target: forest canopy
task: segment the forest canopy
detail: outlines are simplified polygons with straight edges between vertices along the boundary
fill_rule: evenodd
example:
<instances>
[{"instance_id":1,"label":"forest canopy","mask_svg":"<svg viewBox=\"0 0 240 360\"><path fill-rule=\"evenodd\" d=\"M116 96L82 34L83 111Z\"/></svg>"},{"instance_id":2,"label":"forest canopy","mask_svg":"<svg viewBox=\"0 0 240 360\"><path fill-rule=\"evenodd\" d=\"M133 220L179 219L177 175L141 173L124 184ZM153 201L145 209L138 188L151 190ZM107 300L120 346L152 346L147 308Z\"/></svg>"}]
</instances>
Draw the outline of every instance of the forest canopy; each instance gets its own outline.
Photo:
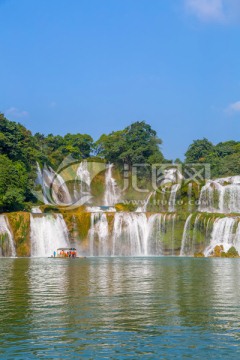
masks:
<instances>
[{"instance_id":1,"label":"forest canopy","mask_svg":"<svg viewBox=\"0 0 240 360\"><path fill-rule=\"evenodd\" d=\"M32 192L36 178L36 163L49 165L56 170L65 157L69 155L79 161L86 159L98 159L102 161L113 163L120 169L125 162L130 166L135 163L145 163L149 164L160 163L174 163L174 161L165 159L160 148L162 141L154 130L144 121L137 121L119 131L114 131L109 134L104 134L95 142L89 134L67 134L63 136L50 134L46 135L38 133L33 134L21 124L6 119L4 115L0 113L0 211L11 211L27 209L36 199L32 196ZM187 149L183 163L210 163L212 177L219 177L240 174L240 142L230 140L215 145L206 138L193 141Z\"/></svg>"}]
</instances>

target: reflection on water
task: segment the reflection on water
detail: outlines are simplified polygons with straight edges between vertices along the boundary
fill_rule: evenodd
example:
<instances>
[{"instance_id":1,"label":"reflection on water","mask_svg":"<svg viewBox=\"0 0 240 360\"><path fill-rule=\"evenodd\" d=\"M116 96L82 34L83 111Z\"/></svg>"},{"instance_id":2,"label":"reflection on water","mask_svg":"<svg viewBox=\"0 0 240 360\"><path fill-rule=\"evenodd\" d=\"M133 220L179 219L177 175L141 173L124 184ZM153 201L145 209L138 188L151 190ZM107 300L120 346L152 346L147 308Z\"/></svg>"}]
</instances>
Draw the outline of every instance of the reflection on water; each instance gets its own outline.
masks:
<instances>
[{"instance_id":1,"label":"reflection on water","mask_svg":"<svg viewBox=\"0 0 240 360\"><path fill-rule=\"evenodd\" d=\"M1 259L0 264L1 273L0 294L0 358L6 359L49 358L104 358L143 357L169 359L173 357L180 358L201 358L206 355L218 359L239 359L240 321L240 263L238 259L196 259L174 258L93 258L85 259Z\"/></svg>"}]
</instances>

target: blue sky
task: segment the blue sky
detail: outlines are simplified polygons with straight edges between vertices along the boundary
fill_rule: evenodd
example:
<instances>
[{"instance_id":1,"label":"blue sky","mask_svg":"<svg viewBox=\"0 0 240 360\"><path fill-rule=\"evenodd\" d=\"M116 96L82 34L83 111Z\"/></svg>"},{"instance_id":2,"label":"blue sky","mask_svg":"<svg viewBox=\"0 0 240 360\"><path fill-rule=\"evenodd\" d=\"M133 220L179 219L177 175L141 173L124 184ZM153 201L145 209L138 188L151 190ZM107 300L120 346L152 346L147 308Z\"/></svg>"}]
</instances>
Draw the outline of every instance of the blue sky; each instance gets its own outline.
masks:
<instances>
[{"instance_id":1,"label":"blue sky","mask_svg":"<svg viewBox=\"0 0 240 360\"><path fill-rule=\"evenodd\" d=\"M0 79L1 83L0 98L0 109L9 119L21 122L33 132L60 134L81 132L91 134L95 140L102 134L121 129L135 121L144 120L154 128L163 142L162 151L167 158L182 158L189 144L195 139L206 137L215 143L232 139L239 140L240 120L240 0L40 0L0 0L1 25L0 30Z\"/></svg>"}]
</instances>

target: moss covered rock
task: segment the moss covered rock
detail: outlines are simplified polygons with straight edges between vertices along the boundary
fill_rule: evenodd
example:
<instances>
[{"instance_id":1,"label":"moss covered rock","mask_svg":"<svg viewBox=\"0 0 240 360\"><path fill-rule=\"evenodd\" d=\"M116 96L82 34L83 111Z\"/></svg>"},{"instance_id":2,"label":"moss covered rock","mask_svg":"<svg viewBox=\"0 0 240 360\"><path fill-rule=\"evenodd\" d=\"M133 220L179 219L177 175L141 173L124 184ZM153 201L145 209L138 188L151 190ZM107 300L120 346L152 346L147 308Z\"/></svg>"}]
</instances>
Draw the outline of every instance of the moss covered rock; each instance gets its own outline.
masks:
<instances>
[{"instance_id":1,"label":"moss covered rock","mask_svg":"<svg viewBox=\"0 0 240 360\"><path fill-rule=\"evenodd\" d=\"M11 227L11 230L13 234L16 250L16 255L19 257L26 257L30 256L31 252L30 235L30 214L26 212L17 212L13 213L10 213L7 215L9 223Z\"/></svg>"}]
</instances>

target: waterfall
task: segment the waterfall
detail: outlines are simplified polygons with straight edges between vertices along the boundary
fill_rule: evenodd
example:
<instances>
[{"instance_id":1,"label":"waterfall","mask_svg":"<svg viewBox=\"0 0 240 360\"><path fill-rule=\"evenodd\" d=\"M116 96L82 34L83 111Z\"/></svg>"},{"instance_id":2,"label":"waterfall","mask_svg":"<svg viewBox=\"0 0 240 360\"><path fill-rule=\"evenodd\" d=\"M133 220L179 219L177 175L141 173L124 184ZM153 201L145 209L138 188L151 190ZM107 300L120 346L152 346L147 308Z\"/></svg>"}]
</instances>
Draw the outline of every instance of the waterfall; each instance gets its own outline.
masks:
<instances>
[{"instance_id":1,"label":"waterfall","mask_svg":"<svg viewBox=\"0 0 240 360\"><path fill-rule=\"evenodd\" d=\"M78 201L82 196L87 195L90 197L91 195L91 177L90 172L88 168L88 162L85 160L81 162L77 170L76 175L75 181L74 192L75 200Z\"/></svg>"},{"instance_id":2,"label":"waterfall","mask_svg":"<svg viewBox=\"0 0 240 360\"><path fill-rule=\"evenodd\" d=\"M113 164L109 164L106 171L105 178L105 185L104 204L106 206L113 206L120 201L120 192L117 185L116 180L113 178L112 173Z\"/></svg>"},{"instance_id":3,"label":"waterfall","mask_svg":"<svg viewBox=\"0 0 240 360\"><path fill-rule=\"evenodd\" d=\"M169 183L176 184L180 184L183 179L183 177L181 173L178 168L174 167L172 168L168 168L164 170L164 173L163 178L161 182L161 184L165 184Z\"/></svg>"},{"instance_id":4,"label":"waterfall","mask_svg":"<svg viewBox=\"0 0 240 360\"><path fill-rule=\"evenodd\" d=\"M42 189L43 201L46 204L66 205L72 203L72 199L67 186L63 178L50 167L45 165L42 171L38 163L37 162L37 183L41 185Z\"/></svg>"},{"instance_id":5,"label":"waterfall","mask_svg":"<svg viewBox=\"0 0 240 360\"><path fill-rule=\"evenodd\" d=\"M189 215L185 223L182 240L180 255L183 256L192 256L197 249L203 252L205 256L210 256L213 252L214 248L218 245L222 245L226 253L230 247L234 246L240 254L240 221L239 217L225 217L223 218L219 217L215 218L214 216L210 218L206 219L204 214L201 213L196 215L194 222L193 221L193 214ZM200 243L201 249L198 248L199 244L199 239L201 240Z\"/></svg>"},{"instance_id":6,"label":"waterfall","mask_svg":"<svg viewBox=\"0 0 240 360\"><path fill-rule=\"evenodd\" d=\"M146 212L147 210L148 205L152 196L155 192L151 192L146 199L145 201L144 199L144 204L143 206L139 206L136 210L137 213L142 212Z\"/></svg>"},{"instance_id":7,"label":"waterfall","mask_svg":"<svg viewBox=\"0 0 240 360\"><path fill-rule=\"evenodd\" d=\"M180 189L181 185L179 184L175 184L171 187L171 191L169 201L169 207L168 211L170 212L174 212L175 211L176 199L176 195L178 190Z\"/></svg>"},{"instance_id":8,"label":"waterfall","mask_svg":"<svg viewBox=\"0 0 240 360\"><path fill-rule=\"evenodd\" d=\"M113 256L133 256L147 255L147 246L146 242L149 230L147 224L147 219L146 215L142 213L138 214L130 213L116 213L115 218L113 230Z\"/></svg>"},{"instance_id":9,"label":"waterfall","mask_svg":"<svg viewBox=\"0 0 240 360\"><path fill-rule=\"evenodd\" d=\"M165 168L163 176L159 179L161 179L160 187L157 191L159 192L161 188L162 198L161 205L162 205L161 209L162 211L165 207L165 211L171 212L175 212L176 211L175 206L176 208L176 199L177 193L181 187L181 182L182 184L183 177L181 173L178 168L175 167L171 168ZM169 193L169 197L167 196ZM165 199L166 197L166 201L165 203Z\"/></svg>"},{"instance_id":10,"label":"waterfall","mask_svg":"<svg viewBox=\"0 0 240 360\"><path fill-rule=\"evenodd\" d=\"M16 252L13 237L10 228L10 226L7 217L4 215L0 215L0 256L10 256L14 257L16 256Z\"/></svg>"},{"instance_id":11,"label":"waterfall","mask_svg":"<svg viewBox=\"0 0 240 360\"><path fill-rule=\"evenodd\" d=\"M163 255L163 239L167 232L166 223L166 214L154 214L149 217L144 213L128 213L120 212L114 214L112 229L111 231L110 228L106 213L91 213L91 227L89 231L89 256L138 256Z\"/></svg>"},{"instance_id":12,"label":"waterfall","mask_svg":"<svg viewBox=\"0 0 240 360\"><path fill-rule=\"evenodd\" d=\"M240 213L240 176L235 176L231 177L223 178L213 180L209 180L206 184L201 190L199 202L199 211L204 212L227 213Z\"/></svg>"},{"instance_id":13,"label":"waterfall","mask_svg":"<svg viewBox=\"0 0 240 360\"><path fill-rule=\"evenodd\" d=\"M175 213L172 217L172 239L171 243L172 249L171 254L172 256L176 253L174 251L175 249L174 245L175 235L175 225L176 215Z\"/></svg>"},{"instance_id":14,"label":"waterfall","mask_svg":"<svg viewBox=\"0 0 240 360\"><path fill-rule=\"evenodd\" d=\"M68 247L69 245L68 232L67 227L63 218L61 214L49 215L30 215L30 221L31 231L30 235L31 241L31 257L45 257L53 255L53 252L57 250L57 248L62 247Z\"/></svg>"},{"instance_id":15,"label":"waterfall","mask_svg":"<svg viewBox=\"0 0 240 360\"><path fill-rule=\"evenodd\" d=\"M40 208L41 207L34 207L31 209L31 213L36 214L41 214L42 212Z\"/></svg>"},{"instance_id":16,"label":"waterfall","mask_svg":"<svg viewBox=\"0 0 240 360\"><path fill-rule=\"evenodd\" d=\"M191 181L188 185L187 195L188 199L188 212L191 212L192 210L192 206L191 202L192 198L192 183Z\"/></svg>"},{"instance_id":17,"label":"waterfall","mask_svg":"<svg viewBox=\"0 0 240 360\"><path fill-rule=\"evenodd\" d=\"M190 236L191 221L193 214L190 214L187 219L185 223L182 240L181 248L180 252L180 256L185 256L190 255L191 249L191 234Z\"/></svg>"},{"instance_id":18,"label":"waterfall","mask_svg":"<svg viewBox=\"0 0 240 360\"><path fill-rule=\"evenodd\" d=\"M212 222L214 221L214 217L206 218L204 214L200 213L196 214L190 214L187 219L185 223L184 228L181 247L180 256L193 256L195 252L204 252L205 248L209 245L212 234ZM195 215L195 220L194 218Z\"/></svg>"},{"instance_id":19,"label":"waterfall","mask_svg":"<svg viewBox=\"0 0 240 360\"><path fill-rule=\"evenodd\" d=\"M236 218L224 217L226 218L218 218L214 221L213 228L211 235L210 245L205 249L204 253L205 257L211 255L216 245L222 245L225 251L227 252L232 245L236 248L239 253L240 251L240 231L239 220L240 219Z\"/></svg>"},{"instance_id":20,"label":"waterfall","mask_svg":"<svg viewBox=\"0 0 240 360\"><path fill-rule=\"evenodd\" d=\"M91 226L89 232L89 255L92 256L108 256L109 254L109 246L108 242L109 234L109 229L107 217L105 213L101 212L99 213L91 213Z\"/></svg>"},{"instance_id":21,"label":"waterfall","mask_svg":"<svg viewBox=\"0 0 240 360\"><path fill-rule=\"evenodd\" d=\"M196 243L197 243L197 239L198 225L200 221L201 217L202 214L197 214L197 217L196 215L193 228L192 241L192 247L191 254L194 255Z\"/></svg>"},{"instance_id":22,"label":"waterfall","mask_svg":"<svg viewBox=\"0 0 240 360\"><path fill-rule=\"evenodd\" d=\"M85 210L87 212L93 213L100 212L116 212L116 211L115 207L101 206L87 206Z\"/></svg>"},{"instance_id":23,"label":"waterfall","mask_svg":"<svg viewBox=\"0 0 240 360\"><path fill-rule=\"evenodd\" d=\"M37 185L41 185L42 191L42 199L44 203L45 204L49 204L49 199L50 195L49 192L50 180L49 182L47 177L45 180L43 174L45 173L42 171L38 162L37 163L37 182L36 180ZM45 183L48 182L48 184Z\"/></svg>"}]
</instances>

